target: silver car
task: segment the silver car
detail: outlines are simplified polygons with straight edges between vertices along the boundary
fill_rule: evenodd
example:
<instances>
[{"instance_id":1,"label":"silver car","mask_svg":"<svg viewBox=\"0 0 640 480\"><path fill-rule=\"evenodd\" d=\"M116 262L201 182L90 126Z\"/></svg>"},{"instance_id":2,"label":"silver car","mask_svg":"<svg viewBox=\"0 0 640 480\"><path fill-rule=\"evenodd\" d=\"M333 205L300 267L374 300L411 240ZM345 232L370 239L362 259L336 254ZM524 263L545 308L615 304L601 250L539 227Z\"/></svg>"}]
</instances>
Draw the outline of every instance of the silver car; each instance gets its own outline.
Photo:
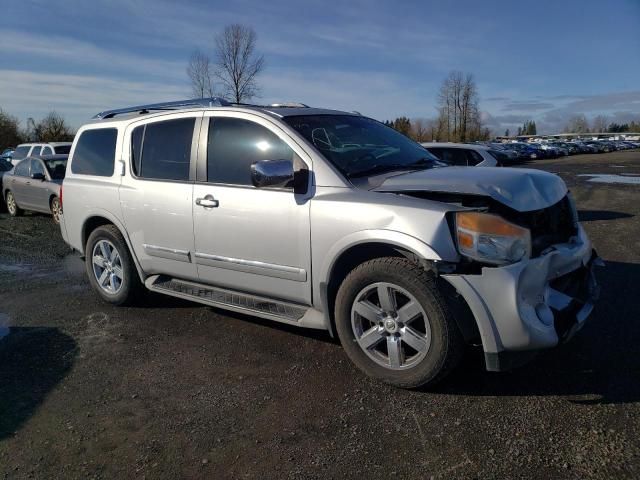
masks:
<instances>
[{"instance_id":1,"label":"silver car","mask_svg":"<svg viewBox=\"0 0 640 480\"><path fill-rule=\"evenodd\" d=\"M84 257L90 284L104 300L113 304L134 303L144 289L294 325L325 330L339 338L348 357L368 375L405 388L436 383L455 367L466 343L482 344L487 370L505 370L526 362L535 352L559 345L583 326L598 294L592 268L598 259L582 226L578 222L575 206L564 182L558 176L541 171L505 168L444 167L429 151L378 121L356 114L289 104L274 106L236 105L217 98L140 106L104 112L79 129L72 148L64 185L64 211L60 225L64 240Z\"/></svg>"},{"instance_id":2,"label":"silver car","mask_svg":"<svg viewBox=\"0 0 640 480\"><path fill-rule=\"evenodd\" d=\"M10 171L5 173L2 178L2 193L10 216L20 216L26 210L52 214L55 223L60 223L61 213L60 188L66 172L67 155L50 155L36 158L28 157L22 160Z\"/></svg>"}]
</instances>

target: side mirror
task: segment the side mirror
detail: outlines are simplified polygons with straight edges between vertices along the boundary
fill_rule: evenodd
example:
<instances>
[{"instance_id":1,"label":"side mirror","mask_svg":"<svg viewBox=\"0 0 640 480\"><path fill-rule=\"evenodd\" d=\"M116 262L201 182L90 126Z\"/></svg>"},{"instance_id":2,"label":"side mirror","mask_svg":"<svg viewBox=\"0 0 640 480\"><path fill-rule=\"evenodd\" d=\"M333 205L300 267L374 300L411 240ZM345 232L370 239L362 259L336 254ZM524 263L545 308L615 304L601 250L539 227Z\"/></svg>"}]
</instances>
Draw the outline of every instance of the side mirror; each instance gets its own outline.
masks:
<instances>
[{"instance_id":1,"label":"side mirror","mask_svg":"<svg viewBox=\"0 0 640 480\"><path fill-rule=\"evenodd\" d=\"M39 180L44 181L45 179L45 175L42 173L35 173L31 175L31 178L35 180Z\"/></svg>"},{"instance_id":2,"label":"side mirror","mask_svg":"<svg viewBox=\"0 0 640 480\"><path fill-rule=\"evenodd\" d=\"M261 160L251 164L251 176L253 185L258 188L270 187L279 188L286 188L293 187L294 175L293 162L289 160Z\"/></svg>"}]
</instances>

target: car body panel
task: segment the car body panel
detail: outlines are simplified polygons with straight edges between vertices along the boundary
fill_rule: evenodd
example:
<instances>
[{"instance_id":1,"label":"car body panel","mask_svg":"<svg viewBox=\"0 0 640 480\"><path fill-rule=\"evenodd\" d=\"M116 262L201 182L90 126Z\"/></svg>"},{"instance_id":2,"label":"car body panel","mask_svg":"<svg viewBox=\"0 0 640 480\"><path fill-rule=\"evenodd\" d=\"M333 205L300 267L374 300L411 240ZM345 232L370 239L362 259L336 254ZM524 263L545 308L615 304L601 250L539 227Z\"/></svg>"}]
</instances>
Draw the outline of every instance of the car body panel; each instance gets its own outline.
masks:
<instances>
[{"instance_id":1,"label":"car body panel","mask_svg":"<svg viewBox=\"0 0 640 480\"><path fill-rule=\"evenodd\" d=\"M470 194L475 195L487 196L514 209L522 212L541 209L558 202L567 194L567 189L564 183L558 176L545 172L530 169L496 168L472 169L461 167L447 167L424 170L397 175L390 177L375 190L380 192L423 191Z\"/></svg>"}]
</instances>

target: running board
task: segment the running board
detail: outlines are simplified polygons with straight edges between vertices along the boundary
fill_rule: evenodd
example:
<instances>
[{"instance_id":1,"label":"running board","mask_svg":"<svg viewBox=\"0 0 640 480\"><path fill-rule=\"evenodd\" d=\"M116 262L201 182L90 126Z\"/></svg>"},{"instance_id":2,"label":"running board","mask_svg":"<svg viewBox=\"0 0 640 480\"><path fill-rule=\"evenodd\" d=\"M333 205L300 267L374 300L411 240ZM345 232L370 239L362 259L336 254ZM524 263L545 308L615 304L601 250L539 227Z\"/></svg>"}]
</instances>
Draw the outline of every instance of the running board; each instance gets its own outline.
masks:
<instances>
[{"instance_id":1,"label":"running board","mask_svg":"<svg viewBox=\"0 0 640 480\"><path fill-rule=\"evenodd\" d=\"M255 315L260 317L288 323L298 323L307 312L310 307L234 291L160 275L155 275L147 278L145 284L150 290L169 295L233 311Z\"/></svg>"}]
</instances>

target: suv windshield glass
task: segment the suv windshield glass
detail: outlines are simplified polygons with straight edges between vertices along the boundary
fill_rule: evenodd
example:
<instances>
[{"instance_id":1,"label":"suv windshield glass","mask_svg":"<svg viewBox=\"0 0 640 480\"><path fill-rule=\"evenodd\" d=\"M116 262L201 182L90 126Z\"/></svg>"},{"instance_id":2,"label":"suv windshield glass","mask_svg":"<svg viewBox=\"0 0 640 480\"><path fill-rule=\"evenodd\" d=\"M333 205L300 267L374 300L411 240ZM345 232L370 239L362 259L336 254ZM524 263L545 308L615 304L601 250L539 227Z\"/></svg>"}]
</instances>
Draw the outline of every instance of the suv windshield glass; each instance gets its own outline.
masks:
<instances>
[{"instance_id":1,"label":"suv windshield glass","mask_svg":"<svg viewBox=\"0 0 640 480\"><path fill-rule=\"evenodd\" d=\"M440 164L437 159L423 147L391 128L375 120L361 116L341 115L306 115L286 117L283 120L305 137L312 144L341 172L348 178L378 174L396 170L408 170L429 168Z\"/></svg>"}]
</instances>

